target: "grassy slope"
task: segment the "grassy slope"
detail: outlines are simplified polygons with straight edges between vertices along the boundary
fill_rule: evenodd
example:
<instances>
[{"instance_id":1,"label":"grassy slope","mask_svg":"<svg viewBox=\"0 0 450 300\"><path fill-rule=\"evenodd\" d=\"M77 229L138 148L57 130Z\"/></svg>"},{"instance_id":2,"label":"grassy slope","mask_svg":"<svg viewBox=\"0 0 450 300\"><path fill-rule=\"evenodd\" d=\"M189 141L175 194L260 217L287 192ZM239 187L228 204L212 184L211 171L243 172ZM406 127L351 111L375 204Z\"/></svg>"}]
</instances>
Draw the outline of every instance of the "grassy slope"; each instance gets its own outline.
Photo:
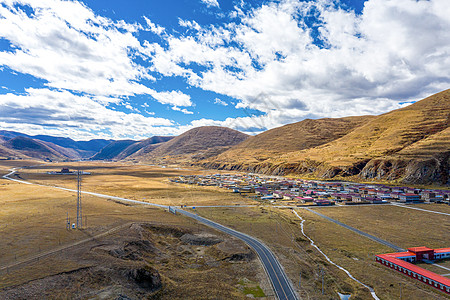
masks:
<instances>
[{"instance_id":1,"label":"grassy slope","mask_svg":"<svg viewBox=\"0 0 450 300\"><path fill-rule=\"evenodd\" d=\"M215 158L205 162L205 166L218 168L248 170L279 175L288 174L306 174L326 178L357 175L367 179L375 178L389 180L405 178L409 182L422 183L439 181L444 183L448 181L448 177L445 173L448 164L450 145L449 133L450 115L450 90L446 90L403 108L375 117L360 117L336 119L308 120L274 129L250 139ZM353 120L353 124L346 124L347 130L341 126L344 120ZM375 163L373 159L380 160ZM297 151L291 151L297 147Z\"/></svg>"},{"instance_id":2,"label":"grassy slope","mask_svg":"<svg viewBox=\"0 0 450 300\"><path fill-rule=\"evenodd\" d=\"M355 162L360 159L391 155L398 152L407 147L412 150L414 147L413 144L427 138L432 141L432 135L448 128L450 111L450 89L435 95L434 95L407 107L384 114L357 128L342 138L322 146L302 152L283 158L296 161L308 158L314 160L327 162L331 165L347 165ZM446 145L439 145L449 149L448 140ZM428 145L429 150L433 150L434 146ZM421 154L429 155L429 151ZM413 150L409 155L415 154Z\"/></svg>"},{"instance_id":3,"label":"grassy slope","mask_svg":"<svg viewBox=\"0 0 450 300\"><path fill-rule=\"evenodd\" d=\"M253 137L251 137L215 158L213 161L218 163L223 162L239 163L243 161L247 163L257 163L280 155L321 145L339 138L350 132L354 128L363 124L371 120L373 116L364 116L360 117L350 117L335 119L327 118L316 120L307 119L299 122L272 129Z\"/></svg>"},{"instance_id":4,"label":"grassy slope","mask_svg":"<svg viewBox=\"0 0 450 300\"><path fill-rule=\"evenodd\" d=\"M245 134L235 130L227 128L214 126L205 126L192 129L163 144L154 150L140 157L134 157L143 160L148 160L170 156L191 157L195 155L197 160L203 156L201 155L216 155L224 151L230 147L239 143L249 137Z\"/></svg>"},{"instance_id":5,"label":"grassy slope","mask_svg":"<svg viewBox=\"0 0 450 300\"><path fill-rule=\"evenodd\" d=\"M68 159L67 153L61 153L69 151L68 149L63 148L50 143L48 143L33 139L25 137L18 136L2 144L6 148L15 152L21 153L27 157L39 158L40 159L46 158L55 159ZM67 150L67 151L58 151L63 149ZM55 147L49 147L53 145Z\"/></svg>"}]
</instances>

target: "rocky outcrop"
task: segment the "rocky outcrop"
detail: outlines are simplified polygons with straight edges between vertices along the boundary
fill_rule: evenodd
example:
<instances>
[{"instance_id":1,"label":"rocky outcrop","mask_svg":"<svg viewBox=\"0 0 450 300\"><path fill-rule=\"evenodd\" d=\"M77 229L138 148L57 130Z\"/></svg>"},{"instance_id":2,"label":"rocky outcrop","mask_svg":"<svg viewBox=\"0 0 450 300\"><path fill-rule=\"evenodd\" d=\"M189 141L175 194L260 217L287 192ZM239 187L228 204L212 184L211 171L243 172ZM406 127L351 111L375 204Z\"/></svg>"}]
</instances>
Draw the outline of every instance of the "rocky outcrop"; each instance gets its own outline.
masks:
<instances>
[{"instance_id":1,"label":"rocky outcrop","mask_svg":"<svg viewBox=\"0 0 450 300\"><path fill-rule=\"evenodd\" d=\"M152 292L156 291L162 288L162 283L160 275L157 271L149 266L128 270L127 270L126 274L129 279L133 281L141 288L148 290Z\"/></svg>"},{"instance_id":2,"label":"rocky outcrop","mask_svg":"<svg viewBox=\"0 0 450 300\"><path fill-rule=\"evenodd\" d=\"M309 175L318 178L327 179L353 177L357 177L366 180L393 181L399 181L403 183L416 184L427 184L450 185L450 152L446 152L433 157L408 159L391 157L385 158L366 159L349 166L336 167L309 160L297 163L271 164L267 162L259 164L241 164L211 163L203 164L202 167L213 169L238 171L277 176L300 175Z\"/></svg>"}]
</instances>

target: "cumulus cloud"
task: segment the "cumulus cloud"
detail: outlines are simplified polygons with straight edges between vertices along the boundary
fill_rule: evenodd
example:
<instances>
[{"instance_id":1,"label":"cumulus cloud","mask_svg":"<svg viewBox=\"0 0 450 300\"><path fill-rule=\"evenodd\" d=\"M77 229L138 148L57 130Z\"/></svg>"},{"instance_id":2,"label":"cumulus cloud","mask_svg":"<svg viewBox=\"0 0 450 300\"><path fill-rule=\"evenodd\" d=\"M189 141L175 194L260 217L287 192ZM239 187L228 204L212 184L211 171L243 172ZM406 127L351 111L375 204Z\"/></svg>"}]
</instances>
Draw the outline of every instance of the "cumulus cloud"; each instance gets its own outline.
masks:
<instances>
[{"instance_id":1,"label":"cumulus cloud","mask_svg":"<svg viewBox=\"0 0 450 300\"><path fill-rule=\"evenodd\" d=\"M188 109L182 109L176 106L173 106L172 108L173 110L181 112L185 114L193 114L193 112L191 111L186 110Z\"/></svg>"},{"instance_id":2,"label":"cumulus cloud","mask_svg":"<svg viewBox=\"0 0 450 300\"><path fill-rule=\"evenodd\" d=\"M129 24L122 20L114 22L110 19L99 16L82 3L77 1L41 0L3 0L0 9L0 37L10 41L13 47L12 51L0 51L0 65L7 66L13 70L46 80L46 85L53 88L70 90L96 96L104 102L110 98L114 102L117 98L132 96L139 94L149 94L161 103L182 106L188 106L192 105L188 95L182 95L180 91L170 92L159 92L141 83L142 80L156 80L149 72L149 68L135 62L135 57L140 55L141 43L133 33L142 30L148 30L161 35L165 29L152 23L148 18L144 17L147 24L145 28L139 23ZM27 9L33 12L27 13Z\"/></svg>"},{"instance_id":3,"label":"cumulus cloud","mask_svg":"<svg viewBox=\"0 0 450 300\"><path fill-rule=\"evenodd\" d=\"M56 135L66 134L76 139L86 139L98 136L106 136L112 138L146 137L156 134L172 134L177 132L177 128L172 127L176 125L170 120L156 117L145 117L140 114L119 112L109 109L86 96L79 96L66 91L57 91L46 89L27 89L25 95L17 95L9 93L4 95L0 95L0 123L4 129L15 130L32 134L36 132L45 132L49 134L59 131Z\"/></svg>"},{"instance_id":4,"label":"cumulus cloud","mask_svg":"<svg viewBox=\"0 0 450 300\"><path fill-rule=\"evenodd\" d=\"M206 125L226 126L251 133L307 118L336 117L367 114L377 114L401 107L401 103L415 100L447 88L450 83L450 7L447 0L418 1L414 0L367 0L361 14L339 6L339 2L332 0L310 1L283 0L279 1L266 1L258 7L247 9L235 7L231 24L200 25L196 20L178 20L183 32L167 29L144 17L145 24L116 21L98 15L81 2L52 0L0 0L0 37L11 42L11 50L0 52L0 64L14 71L42 78L49 89L30 89L23 95L0 96L0 124L20 124L32 131L44 126L48 130L55 124L64 124L67 131L81 130L82 124L88 124L87 135L100 127L116 131L110 136L122 136L131 133L176 134L195 126ZM138 114L126 114L106 108L107 103L123 103L135 95L147 95L176 111L192 114L187 108L195 105L190 96L179 90L157 91L150 84L171 77L182 78L187 85L236 99L235 108L244 110L247 116L238 118L228 118L223 121L208 119L195 120L190 124L180 126L167 119L145 117ZM152 40L139 40L137 33L143 30L152 33L157 37ZM218 0L201 0L210 7L219 7ZM217 98L214 103L221 105L228 103ZM70 118L69 110L74 110L74 117ZM52 105L44 102L46 96ZM257 115L252 114L253 109L259 111Z\"/></svg>"},{"instance_id":5,"label":"cumulus cloud","mask_svg":"<svg viewBox=\"0 0 450 300\"><path fill-rule=\"evenodd\" d=\"M201 2L205 4L209 7L219 7L219 4L217 0L200 0Z\"/></svg>"},{"instance_id":6,"label":"cumulus cloud","mask_svg":"<svg viewBox=\"0 0 450 300\"><path fill-rule=\"evenodd\" d=\"M224 106L228 106L228 103L218 98L215 98L214 103L215 104L221 105Z\"/></svg>"},{"instance_id":7,"label":"cumulus cloud","mask_svg":"<svg viewBox=\"0 0 450 300\"><path fill-rule=\"evenodd\" d=\"M341 8L333 1L304 2L291 0L267 3L248 12L239 11L236 16L240 21L220 27L214 25L197 28L195 33L185 36L167 38L168 46L148 45L153 50L151 58L154 70L166 76L184 76L189 84L238 99L237 107L255 109L266 114L258 119L264 119L269 128L307 117L336 117L366 114L378 114L400 107L400 102L418 99L448 87L450 80L450 22L446 0L417 1L409 0L392 1L384 0L368 0L361 14ZM313 14L316 20L313 25L306 22ZM195 71L194 65L201 66L200 71Z\"/></svg>"}]
</instances>

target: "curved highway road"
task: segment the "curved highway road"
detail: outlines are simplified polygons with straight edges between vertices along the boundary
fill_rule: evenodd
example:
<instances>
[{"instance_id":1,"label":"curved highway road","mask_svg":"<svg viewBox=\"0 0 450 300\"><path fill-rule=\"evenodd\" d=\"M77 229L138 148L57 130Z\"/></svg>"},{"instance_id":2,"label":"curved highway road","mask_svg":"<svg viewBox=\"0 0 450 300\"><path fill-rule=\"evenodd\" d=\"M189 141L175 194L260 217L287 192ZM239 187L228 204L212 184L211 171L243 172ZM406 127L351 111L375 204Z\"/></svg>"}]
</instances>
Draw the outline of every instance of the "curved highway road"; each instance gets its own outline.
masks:
<instances>
[{"instance_id":1,"label":"curved highway road","mask_svg":"<svg viewBox=\"0 0 450 300\"><path fill-rule=\"evenodd\" d=\"M298 299L298 298L291 284L279 262L271 250L266 245L255 238L204 218L192 213L180 209L176 209L176 212L194 219L208 226L233 236L242 240L250 246L259 256L268 275L278 299Z\"/></svg>"},{"instance_id":2,"label":"curved highway road","mask_svg":"<svg viewBox=\"0 0 450 300\"><path fill-rule=\"evenodd\" d=\"M184 210L172 207L171 208L176 212L196 220L208 226L233 236L243 241L251 247L258 255L270 280L278 299L283 300L297 300L298 298L288 278L281 265L271 250L266 245L255 238L217 223ZM106 195L97 193L82 191L82 193L104 198L139 204L154 206L165 209L169 209L169 206L134 200L125 198ZM3 176L3 178L17 182L27 184L34 184L23 180L13 179L9 177L17 171L14 169L8 174ZM48 186L39 184L35 184L36 185L49 187L72 192L77 192L77 190L54 186Z\"/></svg>"}]
</instances>

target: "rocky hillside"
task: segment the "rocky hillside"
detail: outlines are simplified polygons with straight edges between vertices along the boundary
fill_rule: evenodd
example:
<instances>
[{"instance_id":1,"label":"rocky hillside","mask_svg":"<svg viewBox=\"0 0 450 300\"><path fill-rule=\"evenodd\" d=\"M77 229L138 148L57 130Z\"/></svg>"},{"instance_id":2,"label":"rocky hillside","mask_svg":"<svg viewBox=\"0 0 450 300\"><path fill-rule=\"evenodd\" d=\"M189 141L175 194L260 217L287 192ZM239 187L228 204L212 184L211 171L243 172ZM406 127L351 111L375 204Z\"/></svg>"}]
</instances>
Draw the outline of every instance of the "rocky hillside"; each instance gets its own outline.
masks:
<instances>
[{"instance_id":1,"label":"rocky hillside","mask_svg":"<svg viewBox=\"0 0 450 300\"><path fill-rule=\"evenodd\" d=\"M341 178L356 177L360 179L394 180L409 183L434 183L449 184L449 170L450 144L449 128L450 110L450 90L446 90L403 108L378 116L365 119L358 124L347 133L340 137L336 134L337 138L321 145L294 151L289 150L285 153L270 153L262 159L257 157L251 161L236 156L236 151L254 153L253 147L242 148L242 144L216 157L202 162L203 166L222 169L233 169L280 175L296 174L301 175L309 175L322 178ZM284 146L290 141L299 144L295 137L290 136L280 143L273 139L273 148L280 148ZM300 134L297 139L303 139Z\"/></svg>"},{"instance_id":2,"label":"rocky hillside","mask_svg":"<svg viewBox=\"0 0 450 300\"><path fill-rule=\"evenodd\" d=\"M134 159L142 161L154 161L167 160L181 162L191 161L196 161L217 155L227 150L231 147L243 141L248 138L248 135L235 130L223 127L211 126L205 126L192 129L178 136L148 152L141 151L141 155L132 156Z\"/></svg>"}]
</instances>

